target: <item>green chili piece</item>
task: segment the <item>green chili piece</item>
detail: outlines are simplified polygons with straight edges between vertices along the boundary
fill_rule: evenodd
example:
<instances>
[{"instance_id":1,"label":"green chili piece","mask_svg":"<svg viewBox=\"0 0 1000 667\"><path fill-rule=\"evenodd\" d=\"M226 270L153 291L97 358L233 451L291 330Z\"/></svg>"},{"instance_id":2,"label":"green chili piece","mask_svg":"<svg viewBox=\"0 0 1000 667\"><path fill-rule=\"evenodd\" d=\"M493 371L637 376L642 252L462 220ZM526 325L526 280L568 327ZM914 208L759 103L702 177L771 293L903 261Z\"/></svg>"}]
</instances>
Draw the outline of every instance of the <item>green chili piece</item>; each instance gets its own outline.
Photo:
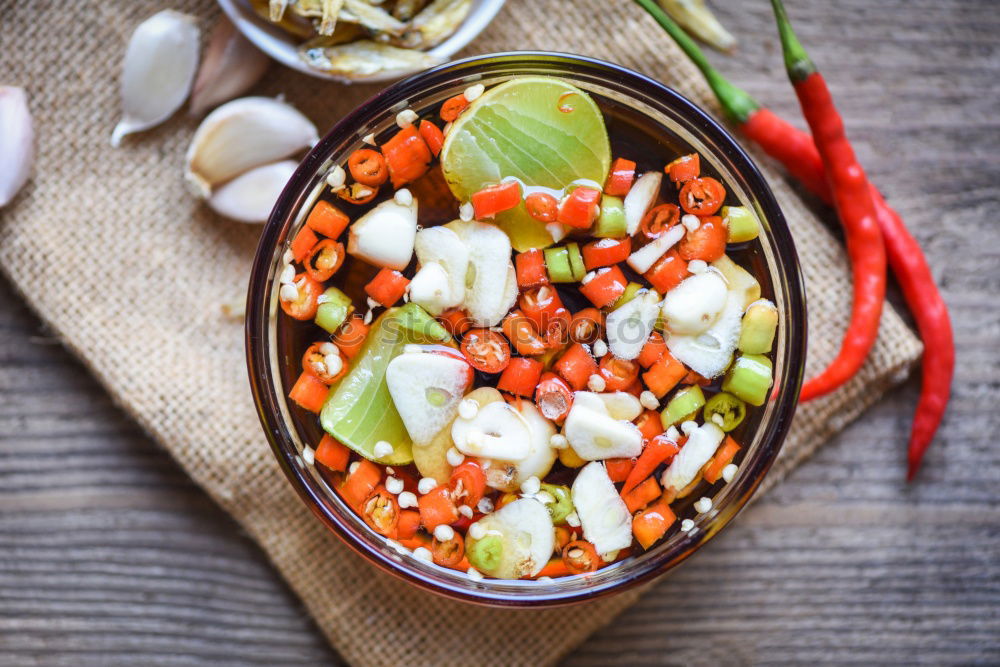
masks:
<instances>
[{"instance_id":1,"label":"green chili piece","mask_svg":"<svg viewBox=\"0 0 1000 667\"><path fill-rule=\"evenodd\" d=\"M701 407L705 405L705 398L700 386L696 385L689 385L678 390L661 413L661 422L664 428L693 419Z\"/></svg>"},{"instance_id":2,"label":"green chili piece","mask_svg":"<svg viewBox=\"0 0 1000 667\"><path fill-rule=\"evenodd\" d=\"M503 552L503 541L500 535L489 534L474 542L468 548L466 554L470 564L479 571L488 573L496 570L501 563Z\"/></svg>"},{"instance_id":3,"label":"green chili piece","mask_svg":"<svg viewBox=\"0 0 1000 667\"><path fill-rule=\"evenodd\" d=\"M341 326L353 310L351 299L340 290L335 287L329 287L323 292L315 317L315 323L322 328L332 334Z\"/></svg>"},{"instance_id":4,"label":"green chili piece","mask_svg":"<svg viewBox=\"0 0 1000 667\"><path fill-rule=\"evenodd\" d=\"M564 524L567 516L573 512L574 506L571 497L571 492L569 488L563 485L545 484L541 484L541 491L547 492L555 499L554 502L546 504L546 509L548 510L554 525Z\"/></svg>"},{"instance_id":5,"label":"green chili piece","mask_svg":"<svg viewBox=\"0 0 1000 667\"><path fill-rule=\"evenodd\" d=\"M728 371L722 385L722 390L728 392L754 406L762 406L767 399L768 393L772 383L772 361L765 356L754 354L745 354L738 357Z\"/></svg>"},{"instance_id":6,"label":"green chili piece","mask_svg":"<svg viewBox=\"0 0 1000 667\"><path fill-rule=\"evenodd\" d=\"M748 208L740 206L724 206L721 211L721 215L727 227L727 243L733 243L746 242L755 239L759 236L759 225L756 216Z\"/></svg>"},{"instance_id":7,"label":"green chili piece","mask_svg":"<svg viewBox=\"0 0 1000 667\"><path fill-rule=\"evenodd\" d=\"M746 402L726 392L722 392L708 398L703 410L704 421L714 423L726 432L732 431L743 421L746 415ZM717 414L719 420L714 419Z\"/></svg>"},{"instance_id":8,"label":"green chili piece","mask_svg":"<svg viewBox=\"0 0 1000 667\"><path fill-rule=\"evenodd\" d=\"M586 271L579 245L575 242L571 242L566 245L572 275L574 281L581 281L586 273Z\"/></svg>"},{"instance_id":9,"label":"green chili piece","mask_svg":"<svg viewBox=\"0 0 1000 667\"><path fill-rule=\"evenodd\" d=\"M601 200L599 216L592 231L592 235L599 238L621 238L627 236L627 224L624 209L623 199L617 197L604 195Z\"/></svg>"},{"instance_id":10,"label":"green chili piece","mask_svg":"<svg viewBox=\"0 0 1000 667\"><path fill-rule=\"evenodd\" d=\"M565 283L574 282L574 279L568 250L563 246L544 249L544 255L545 263L550 279L553 283Z\"/></svg>"}]
</instances>

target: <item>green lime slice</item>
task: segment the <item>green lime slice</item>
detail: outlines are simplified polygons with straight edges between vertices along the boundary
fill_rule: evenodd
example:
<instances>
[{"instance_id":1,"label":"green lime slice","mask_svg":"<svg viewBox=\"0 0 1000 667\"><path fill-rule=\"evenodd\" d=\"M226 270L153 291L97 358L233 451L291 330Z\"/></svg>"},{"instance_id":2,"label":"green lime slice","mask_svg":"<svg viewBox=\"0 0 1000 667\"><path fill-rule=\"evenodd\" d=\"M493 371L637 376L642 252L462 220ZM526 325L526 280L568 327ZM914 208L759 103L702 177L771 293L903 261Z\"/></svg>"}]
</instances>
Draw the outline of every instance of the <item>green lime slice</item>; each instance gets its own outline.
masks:
<instances>
[{"instance_id":1,"label":"green lime slice","mask_svg":"<svg viewBox=\"0 0 1000 667\"><path fill-rule=\"evenodd\" d=\"M583 178L603 185L610 166L610 146L602 114L593 99L582 90L558 78L539 76L525 76L512 79L490 89L472 103L455 122L448 133L441 152L442 171L454 195L461 201L468 201L472 194L505 178L515 177L525 185L561 190L576 180ZM497 215L496 222L510 236L513 247L519 252L535 247L545 247L554 243L543 224L529 216L523 204Z\"/></svg>"}]
</instances>

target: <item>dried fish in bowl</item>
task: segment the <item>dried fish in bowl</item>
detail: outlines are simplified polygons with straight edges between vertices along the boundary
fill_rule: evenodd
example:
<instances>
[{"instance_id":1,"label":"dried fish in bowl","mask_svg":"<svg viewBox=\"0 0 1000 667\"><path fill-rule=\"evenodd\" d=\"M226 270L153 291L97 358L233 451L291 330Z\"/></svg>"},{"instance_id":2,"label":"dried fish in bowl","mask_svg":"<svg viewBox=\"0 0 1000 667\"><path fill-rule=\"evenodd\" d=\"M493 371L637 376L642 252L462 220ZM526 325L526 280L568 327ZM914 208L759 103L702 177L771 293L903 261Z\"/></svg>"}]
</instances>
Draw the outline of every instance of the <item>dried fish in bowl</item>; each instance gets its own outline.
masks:
<instances>
[{"instance_id":1,"label":"dried fish in bowl","mask_svg":"<svg viewBox=\"0 0 1000 667\"><path fill-rule=\"evenodd\" d=\"M258 15L303 40L299 50L300 58L311 68L350 79L359 79L374 75L395 72L403 73L436 64L440 61L420 52L438 45L457 30L472 10L473 0L248 0Z\"/></svg>"},{"instance_id":2,"label":"dried fish in bowl","mask_svg":"<svg viewBox=\"0 0 1000 667\"><path fill-rule=\"evenodd\" d=\"M429 67L438 64L441 60L422 51L397 47L369 40L358 40L352 42L329 46L318 46L308 43L300 49L300 55L309 66L322 71L350 78L362 78L389 72L406 72Z\"/></svg>"}]
</instances>

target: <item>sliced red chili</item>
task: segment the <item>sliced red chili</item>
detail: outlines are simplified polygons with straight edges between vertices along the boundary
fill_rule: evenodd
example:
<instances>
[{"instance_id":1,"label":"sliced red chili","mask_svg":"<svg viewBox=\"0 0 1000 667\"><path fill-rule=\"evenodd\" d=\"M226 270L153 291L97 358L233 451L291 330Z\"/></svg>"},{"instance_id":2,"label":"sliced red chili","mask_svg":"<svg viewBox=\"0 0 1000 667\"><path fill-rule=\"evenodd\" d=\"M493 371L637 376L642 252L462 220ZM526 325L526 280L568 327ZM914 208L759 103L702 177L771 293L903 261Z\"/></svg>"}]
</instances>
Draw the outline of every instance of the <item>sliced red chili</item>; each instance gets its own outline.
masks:
<instances>
[{"instance_id":1,"label":"sliced red chili","mask_svg":"<svg viewBox=\"0 0 1000 667\"><path fill-rule=\"evenodd\" d=\"M643 235L650 239L658 238L670 228L679 223L681 215L680 208L673 204L668 203L654 207L647 212L640 224L640 229Z\"/></svg>"},{"instance_id":2,"label":"sliced red chili","mask_svg":"<svg viewBox=\"0 0 1000 667\"><path fill-rule=\"evenodd\" d=\"M296 291L295 298L286 300L279 291L279 301L283 311L292 318L299 320L309 320L315 316L318 306L318 298L323 290L322 284L304 273L296 275L293 284Z\"/></svg>"},{"instance_id":3,"label":"sliced red chili","mask_svg":"<svg viewBox=\"0 0 1000 667\"><path fill-rule=\"evenodd\" d=\"M601 335L601 330L603 319L603 313L597 308L588 307L581 310L574 314L571 321L570 336L572 341L580 343L591 344L597 340Z\"/></svg>"},{"instance_id":4,"label":"sliced red chili","mask_svg":"<svg viewBox=\"0 0 1000 667\"><path fill-rule=\"evenodd\" d=\"M435 564L444 567L454 567L458 565L464 557L464 540L461 534L454 530L452 536L449 540L442 541L435 537L432 542L431 549L432 559Z\"/></svg>"},{"instance_id":5,"label":"sliced red chili","mask_svg":"<svg viewBox=\"0 0 1000 667\"><path fill-rule=\"evenodd\" d=\"M700 259L707 262L711 262L720 258L725 254L727 235L726 229L721 218L716 215L702 218L698 228L687 232L677 247L678 254L685 260Z\"/></svg>"},{"instance_id":6,"label":"sliced red chili","mask_svg":"<svg viewBox=\"0 0 1000 667\"><path fill-rule=\"evenodd\" d=\"M504 370L510 362L511 356L510 346L507 340L500 334L485 328L470 329L465 335L461 344L461 350L465 357L475 369L488 373L498 373Z\"/></svg>"},{"instance_id":7,"label":"sliced red chili","mask_svg":"<svg viewBox=\"0 0 1000 667\"><path fill-rule=\"evenodd\" d=\"M388 175L387 165L383 156L380 152L371 149L363 148L355 151L348 160L348 168L354 180L368 186L377 187L386 182Z\"/></svg>"},{"instance_id":8,"label":"sliced red chili","mask_svg":"<svg viewBox=\"0 0 1000 667\"><path fill-rule=\"evenodd\" d=\"M517 181L508 181L498 184L489 186L471 195L471 201L476 219L480 220L493 217L498 213L514 208L521 202L520 186Z\"/></svg>"},{"instance_id":9,"label":"sliced red chili","mask_svg":"<svg viewBox=\"0 0 1000 667\"><path fill-rule=\"evenodd\" d=\"M374 199L378 192L378 188L357 182L349 185L337 191L337 196L349 203L357 205L362 205L370 202Z\"/></svg>"},{"instance_id":10,"label":"sliced red chili","mask_svg":"<svg viewBox=\"0 0 1000 667\"><path fill-rule=\"evenodd\" d=\"M696 152L688 155L681 156L669 163L664 169L665 173L669 176L670 180L675 183L683 183L694 179L698 177L700 173L700 157Z\"/></svg>"},{"instance_id":11,"label":"sliced red chili","mask_svg":"<svg viewBox=\"0 0 1000 667\"><path fill-rule=\"evenodd\" d=\"M602 562L593 544L583 540L575 540L567 544L562 551L562 559L572 574L582 574L595 571L599 568Z\"/></svg>"},{"instance_id":12,"label":"sliced red chili","mask_svg":"<svg viewBox=\"0 0 1000 667\"><path fill-rule=\"evenodd\" d=\"M626 195L631 188L635 176L636 166L636 162L623 158L616 158L612 164L607 181L604 188L604 193L608 195L621 197Z\"/></svg>"},{"instance_id":13,"label":"sliced red chili","mask_svg":"<svg viewBox=\"0 0 1000 667\"><path fill-rule=\"evenodd\" d=\"M528 212L535 219L545 223L555 222L557 217L558 207L558 200L551 194L539 192L535 192L528 195L525 199L525 205Z\"/></svg>"},{"instance_id":14,"label":"sliced red chili","mask_svg":"<svg viewBox=\"0 0 1000 667\"><path fill-rule=\"evenodd\" d=\"M453 122L470 103L467 99L464 94L459 94L450 98L443 103L439 114L442 120L446 122Z\"/></svg>"},{"instance_id":15,"label":"sliced red chili","mask_svg":"<svg viewBox=\"0 0 1000 667\"><path fill-rule=\"evenodd\" d=\"M348 362L334 344L328 341L320 341L312 344L305 352L302 361L303 371L307 372L321 380L324 384L331 385L345 375L348 369ZM337 367L331 370L329 361ZM335 355L336 360L327 358Z\"/></svg>"},{"instance_id":16,"label":"sliced red chili","mask_svg":"<svg viewBox=\"0 0 1000 667\"><path fill-rule=\"evenodd\" d=\"M433 122L426 120L422 120L419 125L419 132L434 157L438 157L444 142L444 136L441 130Z\"/></svg>"},{"instance_id":17,"label":"sliced red chili","mask_svg":"<svg viewBox=\"0 0 1000 667\"><path fill-rule=\"evenodd\" d=\"M323 282L329 279L339 270L345 259L345 252L343 244L332 239L324 239L315 245L305 263L304 267L309 276L318 281Z\"/></svg>"},{"instance_id":18,"label":"sliced red chili","mask_svg":"<svg viewBox=\"0 0 1000 667\"><path fill-rule=\"evenodd\" d=\"M601 360L599 366L599 374L604 378L606 385L606 390L610 392L617 391L625 391L638 377L640 367L635 361L618 358L609 352Z\"/></svg>"},{"instance_id":19,"label":"sliced red chili","mask_svg":"<svg viewBox=\"0 0 1000 667\"><path fill-rule=\"evenodd\" d=\"M367 497L362 506L362 515L366 523L374 530L384 536L394 537L399 518L399 507L395 496L388 492L385 487L380 485Z\"/></svg>"},{"instance_id":20,"label":"sliced red chili","mask_svg":"<svg viewBox=\"0 0 1000 667\"><path fill-rule=\"evenodd\" d=\"M563 379L554 373L546 372L541 378L535 392L535 402L544 417L560 424L567 416L573 402L573 391Z\"/></svg>"},{"instance_id":21,"label":"sliced red chili","mask_svg":"<svg viewBox=\"0 0 1000 667\"><path fill-rule=\"evenodd\" d=\"M475 507L485 494L487 481L485 472L480 464L474 461L467 460L454 468L449 479L449 487L455 500L471 507Z\"/></svg>"},{"instance_id":22,"label":"sliced red chili","mask_svg":"<svg viewBox=\"0 0 1000 667\"><path fill-rule=\"evenodd\" d=\"M710 177L704 177L689 180L682 188L679 195L681 206L685 212L701 216L711 215L717 212L722 205L726 195L726 191L723 185L715 179Z\"/></svg>"},{"instance_id":23,"label":"sliced red chili","mask_svg":"<svg viewBox=\"0 0 1000 667\"><path fill-rule=\"evenodd\" d=\"M580 229L589 229L599 214L599 205L602 193L597 189L586 187L577 187L565 198L559 206L557 214L557 221L568 226Z\"/></svg>"},{"instance_id":24,"label":"sliced red chili","mask_svg":"<svg viewBox=\"0 0 1000 667\"><path fill-rule=\"evenodd\" d=\"M552 319L559 316L559 310L565 310L557 291L551 285L544 285L524 291L519 298L520 309L535 325L538 330L544 337L550 326Z\"/></svg>"}]
</instances>

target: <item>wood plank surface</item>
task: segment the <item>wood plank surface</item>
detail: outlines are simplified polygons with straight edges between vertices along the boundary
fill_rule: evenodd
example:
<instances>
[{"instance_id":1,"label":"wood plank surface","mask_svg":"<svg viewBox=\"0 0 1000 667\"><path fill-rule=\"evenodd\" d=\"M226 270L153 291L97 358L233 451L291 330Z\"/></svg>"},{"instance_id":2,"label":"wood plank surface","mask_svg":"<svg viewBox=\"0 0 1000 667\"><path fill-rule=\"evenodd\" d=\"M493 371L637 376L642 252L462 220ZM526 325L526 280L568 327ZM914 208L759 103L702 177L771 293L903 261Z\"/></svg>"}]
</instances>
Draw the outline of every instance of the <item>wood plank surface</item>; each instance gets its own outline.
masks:
<instances>
[{"instance_id":1,"label":"wood plank surface","mask_svg":"<svg viewBox=\"0 0 1000 667\"><path fill-rule=\"evenodd\" d=\"M951 308L959 348L953 401L947 420L917 484L905 485L903 448L919 384L913 378L844 431L692 560L566 660L569 665L643 664L862 663L948 664L1000 663L1000 392L1000 223L996 220L1000 188L1000 14L996 2L948 0L789 0L789 9L801 38L829 79L862 161L925 247ZM6 283L0 282L0 664L311 664L338 660L256 547L107 397L79 363L56 343ZM764 103L798 120L794 97L786 85L767 1L716 2L719 16L742 40L736 57L712 56L717 64Z\"/></svg>"}]
</instances>

